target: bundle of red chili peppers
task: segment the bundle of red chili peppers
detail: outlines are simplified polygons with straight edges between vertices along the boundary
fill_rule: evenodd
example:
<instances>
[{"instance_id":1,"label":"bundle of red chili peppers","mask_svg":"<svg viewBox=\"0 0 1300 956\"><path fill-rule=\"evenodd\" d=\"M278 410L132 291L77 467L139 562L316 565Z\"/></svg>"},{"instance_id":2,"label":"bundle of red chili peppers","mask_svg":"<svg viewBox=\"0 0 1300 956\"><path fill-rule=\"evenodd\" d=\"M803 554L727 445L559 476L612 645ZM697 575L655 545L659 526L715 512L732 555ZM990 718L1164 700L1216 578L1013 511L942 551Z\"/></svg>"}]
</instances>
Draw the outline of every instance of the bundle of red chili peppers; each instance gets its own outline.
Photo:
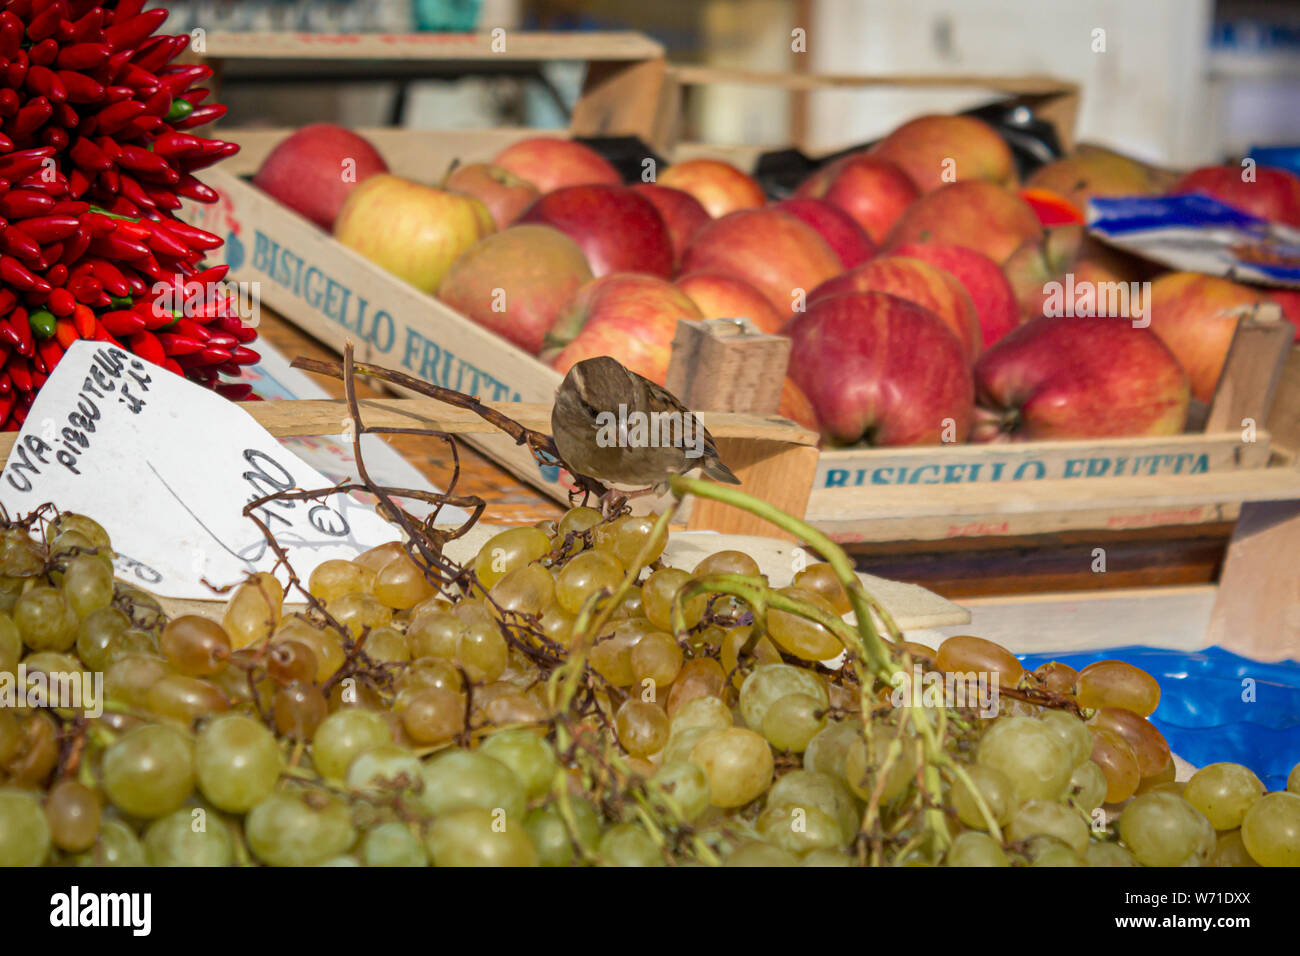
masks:
<instances>
[{"instance_id":1,"label":"bundle of red chili peppers","mask_svg":"<svg viewBox=\"0 0 1300 956\"><path fill-rule=\"evenodd\" d=\"M188 45L189 36L153 35L167 17L166 9L142 10L145 0L7 0L0 11L0 428L19 429L39 389L71 343L79 339L107 341L235 399L248 397L250 385L222 381L259 357L247 345L257 333L241 319L223 282L227 267L202 268L203 256L223 240L174 217L183 199L212 203L218 195L193 174L238 151L238 146L189 132L224 115L226 107L203 102L211 91L194 87L212 75L207 65L169 65ZM186 307L159 308L159 288L173 290L165 299Z\"/></svg>"}]
</instances>

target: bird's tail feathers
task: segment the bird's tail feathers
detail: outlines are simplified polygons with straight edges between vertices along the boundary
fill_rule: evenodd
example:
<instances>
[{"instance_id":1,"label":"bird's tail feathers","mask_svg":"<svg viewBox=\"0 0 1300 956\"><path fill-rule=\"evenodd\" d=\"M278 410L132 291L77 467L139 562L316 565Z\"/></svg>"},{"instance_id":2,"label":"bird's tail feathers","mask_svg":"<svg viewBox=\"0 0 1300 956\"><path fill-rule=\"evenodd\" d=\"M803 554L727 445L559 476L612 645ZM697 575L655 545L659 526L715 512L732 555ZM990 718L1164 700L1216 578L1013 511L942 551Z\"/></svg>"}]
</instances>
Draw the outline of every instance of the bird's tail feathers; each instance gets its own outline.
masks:
<instances>
[{"instance_id":1,"label":"bird's tail feathers","mask_svg":"<svg viewBox=\"0 0 1300 956\"><path fill-rule=\"evenodd\" d=\"M702 473L706 476L720 482L739 485L741 481L718 457L709 457L702 467Z\"/></svg>"}]
</instances>

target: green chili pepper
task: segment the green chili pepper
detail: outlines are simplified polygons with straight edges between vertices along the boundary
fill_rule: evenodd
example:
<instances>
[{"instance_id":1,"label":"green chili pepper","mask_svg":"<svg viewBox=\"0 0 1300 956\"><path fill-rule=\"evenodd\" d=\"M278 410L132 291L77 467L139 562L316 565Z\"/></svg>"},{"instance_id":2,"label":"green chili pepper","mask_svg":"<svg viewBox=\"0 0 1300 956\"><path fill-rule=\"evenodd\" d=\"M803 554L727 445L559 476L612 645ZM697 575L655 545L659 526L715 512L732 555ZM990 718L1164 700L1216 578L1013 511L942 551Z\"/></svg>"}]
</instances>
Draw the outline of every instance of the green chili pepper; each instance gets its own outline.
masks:
<instances>
[{"instance_id":1,"label":"green chili pepper","mask_svg":"<svg viewBox=\"0 0 1300 956\"><path fill-rule=\"evenodd\" d=\"M127 309L132 306L134 301L132 297L128 296L116 296L111 298L110 304L112 308L116 310Z\"/></svg>"},{"instance_id":2,"label":"green chili pepper","mask_svg":"<svg viewBox=\"0 0 1300 956\"><path fill-rule=\"evenodd\" d=\"M166 121L173 122L186 118L193 112L194 106L186 100L177 98L173 102L168 112L165 117Z\"/></svg>"},{"instance_id":3,"label":"green chili pepper","mask_svg":"<svg viewBox=\"0 0 1300 956\"><path fill-rule=\"evenodd\" d=\"M56 318L49 310L41 309L32 312L28 319L32 332L36 338L45 339L51 338L56 333Z\"/></svg>"}]
</instances>

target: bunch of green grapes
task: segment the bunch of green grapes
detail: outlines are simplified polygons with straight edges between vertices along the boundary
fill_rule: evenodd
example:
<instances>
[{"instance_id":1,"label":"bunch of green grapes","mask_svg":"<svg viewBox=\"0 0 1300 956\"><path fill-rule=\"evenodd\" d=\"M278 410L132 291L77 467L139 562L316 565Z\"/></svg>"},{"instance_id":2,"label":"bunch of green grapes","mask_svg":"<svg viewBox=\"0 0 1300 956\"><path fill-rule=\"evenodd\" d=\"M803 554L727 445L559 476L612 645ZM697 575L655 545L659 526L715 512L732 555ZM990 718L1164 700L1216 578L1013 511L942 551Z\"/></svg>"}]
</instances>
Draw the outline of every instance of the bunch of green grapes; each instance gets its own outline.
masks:
<instances>
[{"instance_id":1,"label":"bunch of green grapes","mask_svg":"<svg viewBox=\"0 0 1300 956\"><path fill-rule=\"evenodd\" d=\"M103 714L72 707L0 708L0 865L670 865L691 862L733 865L1050 865L1295 864L1300 847L1300 767L1285 793L1268 794L1244 767L1217 763L1176 784L1169 747L1148 720L1160 692L1151 677L1123 663L1103 662L1077 673L1057 664L1029 675L1003 647L972 637L952 637L937 649L899 642L890 653L938 672L992 674L1002 694L997 717L945 702L926 724L891 703L890 689L853 666L828 665L845 647L828 623L851 612L850 598L829 564L812 564L774 592L749 554L721 550L688 569L663 564L666 537L652 517L609 517L580 506L556 521L498 532L456 576L436 573L400 544L384 544L348 561L325 561L290 596L272 574L255 574L231 592L219 620L190 614L169 619L151 596L113 579L111 543L101 527L85 516L61 513L36 536L20 523L0 531L0 673L103 675ZM922 786L930 769L937 772L939 811ZM781 609L750 606L771 598Z\"/></svg>"}]
</instances>

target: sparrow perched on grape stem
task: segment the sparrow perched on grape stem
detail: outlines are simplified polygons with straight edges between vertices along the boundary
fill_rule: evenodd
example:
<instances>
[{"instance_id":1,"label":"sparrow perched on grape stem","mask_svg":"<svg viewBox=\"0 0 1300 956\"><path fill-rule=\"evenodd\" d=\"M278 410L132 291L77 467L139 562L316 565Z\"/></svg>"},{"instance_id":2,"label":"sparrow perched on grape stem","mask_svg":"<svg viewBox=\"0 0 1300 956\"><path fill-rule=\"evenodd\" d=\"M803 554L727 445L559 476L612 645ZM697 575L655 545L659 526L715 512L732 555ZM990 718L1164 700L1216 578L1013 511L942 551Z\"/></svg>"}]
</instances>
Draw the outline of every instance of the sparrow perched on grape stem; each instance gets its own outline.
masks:
<instances>
[{"instance_id":1,"label":"sparrow perched on grape stem","mask_svg":"<svg viewBox=\"0 0 1300 956\"><path fill-rule=\"evenodd\" d=\"M613 358L603 356L584 360L572 366L558 390L551 420L554 442L561 457L573 470L608 484L638 489L635 493L646 493L664 486L670 477L700 468L705 476L735 485L741 482L720 459L713 439L700 420L667 390L623 366Z\"/></svg>"}]
</instances>

